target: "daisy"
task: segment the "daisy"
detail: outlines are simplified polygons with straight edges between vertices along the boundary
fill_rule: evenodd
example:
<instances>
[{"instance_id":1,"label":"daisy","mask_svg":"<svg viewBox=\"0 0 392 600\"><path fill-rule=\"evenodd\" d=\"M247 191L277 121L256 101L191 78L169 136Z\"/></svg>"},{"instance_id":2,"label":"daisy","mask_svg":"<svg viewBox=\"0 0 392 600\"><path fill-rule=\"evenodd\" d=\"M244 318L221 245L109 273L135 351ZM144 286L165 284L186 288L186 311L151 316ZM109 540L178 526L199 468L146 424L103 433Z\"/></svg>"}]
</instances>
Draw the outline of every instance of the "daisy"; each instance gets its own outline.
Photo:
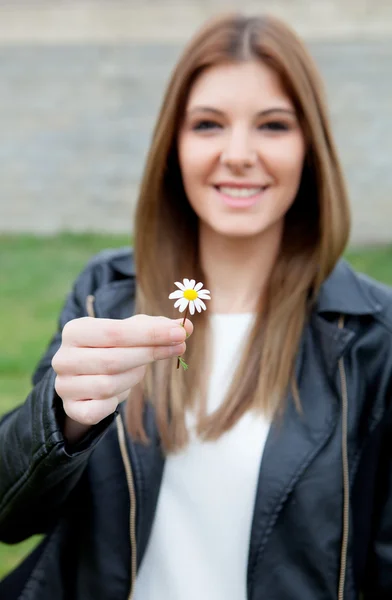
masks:
<instances>
[{"instance_id":1,"label":"daisy","mask_svg":"<svg viewBox=\"0 0 392 600\"><path fill-rule=\"evenodd\" d=\"M183 282L175 282L175 285L180 289L173 292L169 295L169 299L176 299L174 306L176 309L178 306L180 312L186 310L182 325L184 327L188 311L188 308L192 316L195 312L195 308L200 313L207 308L203 300L209 300L211 299L209 290L203 289L203 282L196 283L195 279L189 280L184 277ZM177 370L181 364L184 370L188 370L188 366L181 356L177 359Z\"/></svg>"},{"instance_id":2,"label":"daisy","mask_svg":"<svg viewBox=\"0 0 392 600\"><path fill-rule=\"evenodd\" d=\"M182 283L180 282L175 282L175 285L180 289L173 292L169 295L169 299L176 299L174 306L176 309L178 306L180 312L182 312L186 309L189 310L191 315L195 314L195 309L200 313L207 308L203 300L209 300L211 299L209 290L203 289L203 282L196 283L194 279L189 280L185 278Z\"/></svg>"}]
</instances>

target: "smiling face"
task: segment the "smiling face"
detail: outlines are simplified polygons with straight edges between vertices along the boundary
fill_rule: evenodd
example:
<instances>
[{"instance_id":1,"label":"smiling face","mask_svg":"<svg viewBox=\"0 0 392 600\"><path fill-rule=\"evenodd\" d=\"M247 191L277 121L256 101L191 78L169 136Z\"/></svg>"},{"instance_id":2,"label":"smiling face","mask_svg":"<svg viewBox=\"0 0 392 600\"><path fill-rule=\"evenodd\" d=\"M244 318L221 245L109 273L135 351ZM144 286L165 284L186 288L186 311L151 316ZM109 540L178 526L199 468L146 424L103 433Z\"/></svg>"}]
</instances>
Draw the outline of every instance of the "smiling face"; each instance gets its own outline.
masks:
<instances>
[{"instance_id":1,"label":"smiling face","mask_svg":"<svg viewBox=\"0 0 392 600\"><path fill-rule=\"evenodd\" d=\"M201 230L208 231L227 237L247 237L261 235L273 229L281 236L285 215L294 201L300 183L305 151L305 142L292 102L285 92L279 78L273 70L259 61L249 61L215 66L203 71L192 87L188 100L183 124L179 133L178 142L179 162L187 198L199 218Z\"/></svg>"}]
</instances>

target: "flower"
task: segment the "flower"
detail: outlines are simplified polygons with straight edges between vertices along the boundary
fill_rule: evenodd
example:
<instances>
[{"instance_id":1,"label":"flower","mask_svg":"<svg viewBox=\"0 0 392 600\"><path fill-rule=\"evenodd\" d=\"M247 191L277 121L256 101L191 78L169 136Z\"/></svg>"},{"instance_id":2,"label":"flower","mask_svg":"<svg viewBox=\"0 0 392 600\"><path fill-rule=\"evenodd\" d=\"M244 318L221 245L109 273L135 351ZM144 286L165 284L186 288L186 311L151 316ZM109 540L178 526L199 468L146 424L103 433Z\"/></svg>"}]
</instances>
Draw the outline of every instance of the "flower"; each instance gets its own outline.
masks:
<instances>
[{"instance_id":1,"label":"flower","mask_svg":"<svg viewBox=\"0 0 392 600\"><path fill-rule=\"evenodd\" d=\"M195 313L195 309L200 313L207 308L203 300L209 300L211 299L209 290L203 289L203 282L196 283L194 279L191 280L184 278L183 283L179 282L175 282L175 285L180 289L173 292L169 295L169 299L176 299L174 306L176 309L178 306L180 312L182 312L189 307L190 314L192 315Z\"/></svg>"}]
</instances>

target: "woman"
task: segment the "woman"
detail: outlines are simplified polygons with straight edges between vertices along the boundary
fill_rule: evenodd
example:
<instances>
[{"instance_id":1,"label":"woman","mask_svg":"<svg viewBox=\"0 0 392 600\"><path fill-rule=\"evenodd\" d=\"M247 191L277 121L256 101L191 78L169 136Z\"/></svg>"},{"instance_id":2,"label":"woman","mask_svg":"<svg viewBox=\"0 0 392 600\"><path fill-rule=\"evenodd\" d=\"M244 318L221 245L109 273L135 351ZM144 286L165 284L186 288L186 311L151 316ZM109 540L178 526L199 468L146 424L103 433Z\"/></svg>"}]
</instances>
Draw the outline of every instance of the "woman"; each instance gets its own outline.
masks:
<instances>
[{"instance_id":1,"label":"woman","mask_svg":"<svg viewBox=\"0 0 392 600\"><path fill-rule=\"evenodd\" d=\"M4 583L14 590L3 597L27 600L196 599L270 600L377 599L392 597L392 513L390 437L390 402L392 394L392 290L355 273L340 259L349 235L349 211L345 187L330 130L320 79L307 51L292 31L276 19L227 16L208 23L185 50L175 70L158 119L142 183L136 221L135 250L107 251L94 258L77 280L60 317L59 329L34 376L34 387L25 404L4 418L0 427L0 539L15 543L34 533L46 533L42 546ZM205 283L212 295L208 309L182 324L168 297L175 281L189 276ZM176 369L176 358L185 352L185 339L195 328L186 353L189 370Z\"/></svg>"}]
</instances>

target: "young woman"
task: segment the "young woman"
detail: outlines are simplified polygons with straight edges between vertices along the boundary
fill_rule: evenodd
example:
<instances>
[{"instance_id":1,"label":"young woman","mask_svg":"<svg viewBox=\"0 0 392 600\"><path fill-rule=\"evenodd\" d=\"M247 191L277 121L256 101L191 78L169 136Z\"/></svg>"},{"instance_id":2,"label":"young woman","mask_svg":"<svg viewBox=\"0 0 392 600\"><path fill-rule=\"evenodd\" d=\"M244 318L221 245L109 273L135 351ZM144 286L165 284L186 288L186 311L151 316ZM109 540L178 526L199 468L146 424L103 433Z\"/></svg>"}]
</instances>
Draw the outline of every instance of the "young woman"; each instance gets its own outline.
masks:
<instances>
[{"instance_id":1,"label":"young woman","mask_svg":"<svg viewBox=\"0 0 392 600\"><path fill-rule=\"evenodd\" d=\"M331 133L320 78L303 44L290 29L276 19L229 16L208 23L184 51L171 79L156 126L140 192L134 250L107 251L94 258L78 278L60 316L59 329L35 373L33 390L24 404L3 418L0 427L0 540L12 543L43 532L45 541L3 584L3 598L30 600L200 600L336 600L380 599L392 598L392 491L391 486L392 290L353 272L341 258L349 233L349 211L344 182ZM189 277L186 288L202 281L212 294L207 311L198 312L182 326L169 295L175 283ZM190 370L177 369L177 356L184 354L186 335L192 333L185 356Z\"/></svg>"}]
</instances>

